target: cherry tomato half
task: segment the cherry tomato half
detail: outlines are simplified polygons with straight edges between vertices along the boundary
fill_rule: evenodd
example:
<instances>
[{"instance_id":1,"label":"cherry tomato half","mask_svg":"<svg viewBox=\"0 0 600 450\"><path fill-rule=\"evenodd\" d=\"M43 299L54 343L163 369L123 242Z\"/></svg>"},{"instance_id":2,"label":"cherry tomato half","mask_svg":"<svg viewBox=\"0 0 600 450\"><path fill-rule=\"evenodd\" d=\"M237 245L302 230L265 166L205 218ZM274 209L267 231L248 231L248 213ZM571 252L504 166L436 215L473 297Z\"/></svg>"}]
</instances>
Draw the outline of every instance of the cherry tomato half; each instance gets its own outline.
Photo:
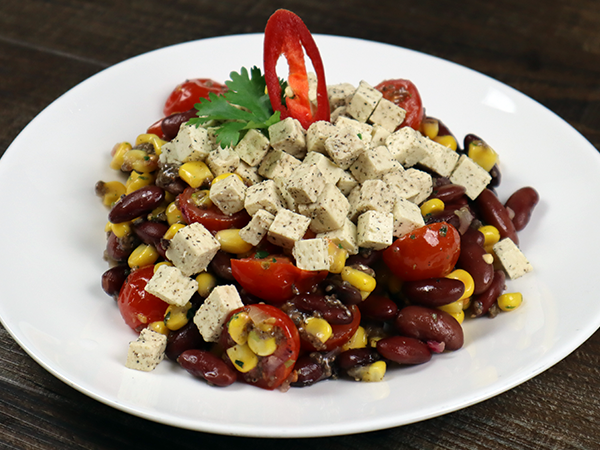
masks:
<instances>
[{"instance_id":1,"label":"cherry tomato half","mask_svg":"<svg viewBox=\"0 0 600 450\"><path fill-rule=\"evenodd\" d=\"M418 131L424 116L424 112L420 95L416 87L411 81L403 79L393 79L391 80L386 80L374 87L382 93L384 98L401 107L407 112L404 120L400 127L409 126Z\"/></svg>"},{"instance_id":2,"label":"cherry tomato half","mask_svg":"<svg viewBox=\"0 0 600 450\"><path fill-rule=\"evenodd\" d=\"M351 323L339 325L331 325L333 334L324 344L326 348L318 350L313 345L313 344L306 340L302 339L301 342L302 349L310 352L315 351L329 351L342 346L347 343L357 330L360 325L361 315L359 308L355 305L351 305L349 308L353 318Z\"/></svg>"},{"instance_id":3,"label":"cherry tomato half","mask_svg":"<svg viewBox=\"0 0 600 450\"><path fill-rule=\"evenodd\" d=\"M283 311L273 306L264 304L246 305L234 311L227 317L221 338L221 345L226 350L236 345L229 335L228 328L229 321L235 315L241 312L247 312L251 320L250 333L253 327L260 327L263 331L265 327L265 321L269 331L267 338L274 338L277 345L274 352L267 356L258 356L258 361L256 367L244 373L238 371L238 377L247 383L265 389L271 390L280 386L288 377L293 369L300 350L300 340L298 330L290 318ZM234 368L240 362L230 361Z\"/></svg>"},{"instance_id":4,"label":"cherry tomato half","mask_svg":"<svg viewBox=\"0 0 600 450\"><path fill-rule=\"evenodd\" d=\"M392 245L383 252L383 260L392 272L400 279L406 281L412 281L433 278L443 277L452 271L458 259L460 252L460 234L450 223L440 222L423 226L394 241Z\"/></svg>"},{"instance_id":5,"label":"cherry tomato half","mask_svg":"<svg viewBox=\"0 0 600 450\"><path fill-rule=\"evenodd\" d=\"M183 112L192 109L196 103L198 103L200 98L209 98L209 93L214 93L219 95L227 91L227 87L210 79L202 78L187 80L176 87L169 96L165 104L163 111L164 115L168 116L174 113Z\"/></svg>"},{"instance_id":6,"label":"cherry tomato half","mask_svg":"<svg viewBox=\"0 0 600 450\"><path fill-rule=\"evenodd\" d=\"M279 305L296 295L295 290L302 292L308 292L313 287L326 278L328 271L308 271L297 268L286 256L269 256L261 259L253 258L231 259L232 275L245 290L266 302Z\"/></svg>"},{"instance_id":7,"label":"cherry tomato half","mask_svg":"<svg viewBox=\"0 0 600 450\"><path fill-rule=\"evenodd\" d=\"M250 217L245 210L239 212L232 215L227 215L223 213L214 205L208 208L199 208L194 201L193 196L196 190L190 187L185 189L183 193L178 196L179 206L183 216L189 225L196 222L201 224L211 232L215 233L220 230L233 228L240 229L247 225L250 220Z\"/></svg>"},{"instance_id":8,"label":"cherry tomato half","mask_svg":"<svg viewBox=\"0 0 600 450\"><path fill-rule=\"evenodd\" d=\"M131 273L126 280L121 289L118 298L118 304L120 312L127 325L138 332L145 328L149 323L163 320L168 304L159 298L145 291L145 286L152 277L154 273L154 266L150 265L136 270Z\"/></svg>"}]
</instances>

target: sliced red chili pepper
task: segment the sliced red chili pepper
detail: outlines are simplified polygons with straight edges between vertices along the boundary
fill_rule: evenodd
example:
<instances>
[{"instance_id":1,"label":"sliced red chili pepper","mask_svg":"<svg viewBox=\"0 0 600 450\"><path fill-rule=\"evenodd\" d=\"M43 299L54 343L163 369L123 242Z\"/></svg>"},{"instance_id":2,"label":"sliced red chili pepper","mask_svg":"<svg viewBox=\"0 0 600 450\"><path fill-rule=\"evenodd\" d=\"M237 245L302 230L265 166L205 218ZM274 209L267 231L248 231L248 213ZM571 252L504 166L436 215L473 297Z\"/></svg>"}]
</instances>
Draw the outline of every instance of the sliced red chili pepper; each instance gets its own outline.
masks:
<instances>
[{"instance_id":1,"label":"sliced red chili pepper","mask_svg":"<svg viewBox=\"0 0 600 450\"><path fill-rule=\"evenodd\" d=\"M264 63L265 79L273 111L280 111L282 120L288 117L296 118L306 130L314 122L321 120L330 121L330 109L323 65L319 51L310 32L304 23L296 14L284 9L279 9L271 16L265 28L264 53ZM294 93L292 98L286 98L285 106L282 102L281 88L276 70L278 59L282 54L287 59L289 70L288 84ZM308 78L304 58L304 51L310 59L317 76L317 110L313 113L308 96Z\"/></svg>"}]
</instances>

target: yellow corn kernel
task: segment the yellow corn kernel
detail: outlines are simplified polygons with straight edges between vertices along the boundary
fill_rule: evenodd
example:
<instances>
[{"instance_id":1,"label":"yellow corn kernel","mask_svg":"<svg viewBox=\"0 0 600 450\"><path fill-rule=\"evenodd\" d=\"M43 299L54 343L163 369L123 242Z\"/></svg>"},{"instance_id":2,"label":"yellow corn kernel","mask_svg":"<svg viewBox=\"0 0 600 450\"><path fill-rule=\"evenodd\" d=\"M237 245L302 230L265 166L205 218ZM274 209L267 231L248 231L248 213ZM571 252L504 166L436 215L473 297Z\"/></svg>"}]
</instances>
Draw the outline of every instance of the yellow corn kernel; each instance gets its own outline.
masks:
<instances>
[{"instance_id":1,"label":"yellow corn kernel","mask_svg":"<svg viewBox=\"0 0 600 450\"><path fill-rule=\"evenodd\" d=\"M181 212L174 201L167 206L165 213L167 217L167 221L170 226L177 223L186 223Z\"/></svg>"},{"instance_id":2,"label":"yellow corn kernel","mask_svg":"<svg viewBox=\"0 0 600 450\"><path fill-rule=\"evenodd\" d=\"M387 367L385 361L378 361L371 364L364 366L354 367L348 371L348 374L353 377L356 381L369 382L378 382L383 380Z\"/></svg>"},{"instance_id":3,"label":"yellow corn kernel","mask_svg":"<svg viewBox=\"0 0 600 450\"><path fill-rule=\"evenodd\" d=\"M459 313L463 311L463 302L462 300L458 300L451 303L445 305L439 306L437 308L450 314L452 314Z\"/></svg>"},{"instance_id":4,"label":"yellow corn kernel","mask_svg":"<svg viewBox=\"0 0 600 450\"><path fill-rule=\"evenodd\" d=\"M169 240L173 238L177 232L178 231L186 226L185 224L181 223L173 223L168 229L165 233L163 237L163 239L165 239Z\"/></svg>"},{"instance_id":5,"label":"yellow corn kernel","mask_svg":"<svg viewBox=\"0 0 600 450\"><path fill-rule=\"evenodd\" d=\"M506 293L499 296L497 301L499 306L502 311L511 311L517 308L522 304L523 298L522 294L517 292L518 293Z\"/></svg>"},{"instance_id":6,"label":"yellow corn kernel","mask_svg":"<svg viewBox=\"0 0 600 450\"><path fill-rule=\"evenodd\" d=\"M372 291L368 291L360 290L361 299L364 301L367 297L368 298Z\"/></svg>"},{"instance_id":7,"label":"yellow corn kernel","mask_svg":"<svg viewBox=\"0 0 600 450\"><path fill-rule=\"evenodd\" d=\"M474 289L474 281L472 277L469 273L462 269L457 269L452 272L445 277L449 278L454 279L462 281L465 286L465 289L463 294L459 300L463 301L469 298L473 295Z\"/></svg>"},{"instance_id":8,"label":"yellow corn kernel","mask_svg":"<svg viewBox=\"0 0 600 450\"><path fill-rule=\"evenodd\" d=\"M155 182L155 175L151 173L141 173L134 171L132 171L126 183L126 194L129 194L141 188L149 185Z\"/></svg>"},{"instance_id":9,"label":"yellow corn kernel","mask_svg":"<svg viewBox=\"0 0 600 450\"><path fill-rule=\"evenodd\" d=\"M367 347L368 342L366 330L361 326L359 326L356 331L347 343L342 346L342 351L353 349L363 348Z\"/></svg>"},{"instance_id":10,"label":"yellow corn kernel","mask_svg":"<svg viewBox=\"0 0 600 450\"><path fill-rule=\"evenodd\" d=\"M173 266L173 264L171 262L167 261L161 261L163 262L156 263L154 266L154 273L162 266Z\"/></svg>"},{"instance_id":11,"label":"yellow corn kernel","mask_svg":"<svg viewBox=\"0 0 600 450\"><path fill-rule=\"evenodd\" d=\"M485 170L489 172L491 170L498 160L498 154L488 145L482 141L474 141L469 144L468 156Z\"/></svg>"},{"instance_id":12,"label":"yellow corn kernel","mask_svg":"<svg viewBox=\"0 0 600 450\"><path fill-rule=\"evenodd\" d=\"M206 209L210 208L213 204L210 198L210 190L201 190L195 192L191 194L191 199L195 205L202 209Z\"/></svg>"},{"instance_id":13,"label":"yellow corn kernel","mask_svg":"<svg viewBox=\"0 0 600 450\"><path fill-rule=\"evenodd\" d=\"M122 238L126 236L131 233L131 222L113 223L109 223L110 227L110 231L112 231L118 238Z\"/></svg>"},{"instance_id":14,"label":"yellow corn kernel","mask_svg":"<svg viewBox=\"0 0 600 450\"><path fill-rule=\"evenodd\" d=\"M311 334L324 343L330 338L333 333L332 327L325 319L313 317L308 317L304 323L304 327L307 333Z\"/></svg>"},{"instance_id":15,"label":"yellow corn kernel","mask_svg":"<svg viewBox=\"0 0 600 450\"><path fill-rule=\"evenodd\" d=\"M141 173L146 173L155 171L158 167L158 157L155 153L150 155L145 151L138 149L132 149L125 153L121 170L127 172L134 170Z\"/></svg>"},{"instance_id":16,"label":"yellow corn kernel","mask_svg":"<svg viewBox=\"0 0 600 450\"><path fill-rule=\"evenodd\" d=\"M247 312L241 310L241 312L234 314L229 321L227 325L227 330L229 334L232 339L236 344L243 345L247 343L248 339L250 326L252 322Z\"/></svg>"},{"instance_id":17,"label":"yellow corn kernel","mask_svg":"<svg viewBox=\"0 0 600 450\"><path fill-rule=\"evenodd\" d=\"M159 254L153 246L145 244L140 244L137 248L133 250L128 259L128 263L129 267L133 269L147 266L152 265L156 262L159 257Z\"/></svg>"},{"instance_id":18,"label":"yellow corn kernel","mask_svg":"<svg viewBox=\"0 0 600 450\"><path fill-rule=\"evenodd\" d=\"M432 139L434 141L438 143L455 151L457 150L458 146L456 139L451 135L445 135L441 136L439 135Z\"/></svg>"},{"instance_id":19,"label":"yellow corn kernel","mask_svg":"<svg viewBox=\"0 0 600 450\"><path fill-rule=\"evenodd\" d=\"M464 310L460 310L462 311L451 313L449 314L456 319L459 324L462 324L464 320L465 316Z\"/></svg>"},{"instance_id":20,"label":"yellow corn kernel","mask_svg":"<svg viewBox=\"0 0 600 450\"><path fill-rule=\"evenodd\" d=\"M150 134L142 134L137 137L135 144L136 146L145 143L150 143L152 144L157 155L161 155L161 148L166 142L158 137L158 136L154 134Z\"/></svg>"},{"instance_id":21,"label":"yellow corn kernel","mask_svg":"<svg viewBox=\"0 0 600 450\"><path fill-rule=\"evenodd\" d=\"M166 309L164 318L164 322L167 328L174 331L179 329L186 325L189 320L188 316L188 312L192 306L190 302L183 306L171 305Z\"/></svg>"},{"instance_id":22,"label":"yellow corn kernel","mask_svg":"<svg viewBox=\"0 0 600 450\"><path fill-rule=\"evenodd\" d=\"M248 335L248 345L255 354L259 356L268 356L274 353L277 348L276 338L271 336L264 337L256 330L252 330Z\"/></svg>"},{"instance_id":23,"label":"yellow corn kernel","mask_svg":"<svg viewBox=\"0 0 600 450\"><path fill-rule=\"evenodd\" d=\"M471 297L463 299L463 311L465 311L470 307L471 303Z\"/></svg>"},{"instance_id":24,"label":"yellow corn kernel","mask_svg":"<svg viewBox=\"0 0 600 450\"><path fill-rule=\"evenodd\" d=\"M248 372L257 366L258 362L258 358L256 354L251 350L247 343L242 345L238 344L226 350L227 355L237 370L243 373Z\"/></svg>"},{"instance_id":25,"label":"yellow corn kernel","mask_svg":"<svg viewBox=\"0 0 600 450\"><path fill-rule=\"evenodd\" d=\"M445 205L443 201L437 198L432 199L428 200L421 205L420 208L422 216L425 217L429 215L433 215L444 211Z\"/></svg>"},{"instance_id":26,"label":"yellow corn kernel","mask_svg":"<svg viewBox=\"0 0 600 450\"><path fill-rule=\"evenodd\" d=\"M499 230L495 227L491 225L487 225L477 228L483 234L484 238L484 246L494 245L496 243L500 240L500 235Z\"/></svg>"},{"instance_id":27,"label":"yellow corn kernel","mask_svg":"<svg viewBox=\"0 0 600 450\"><path fill-rule=\"evenodd\" d=\"M235 173L226 173L219 175L212 180L211 185L213 185L219 181L229 177L229 176L233 175L237 176L243 183L243 180L241 176Z\"/></svg>"},{"instance_id":28,"label":"yellow corn kernel","mask_svg":"<svg viewBox=\"0 0 600 450\"><path fill-rule=\"evenodd\" d=\"M203 185L208 185L213 180L214 176L206 164L201 161L193 161L182 164L179 169L179 176L194 189L198 188Z\"/></svg>"},{"instance_id":29,"label":"yellow corn kernel","mask_svg":"<svg viewBox=\"0 0 600 450\"><path fill-rule=\"evenodd\" d=\"M203 272L196 276L196 280L198 283L198 292L201 297L206 298L217 284L217 280L215 276L207 272Z\"/></svg>"},{"instance_id":30,"label":"yellow corn kernel","mask_svg":"<svg viewBox=\"0 0 600 450\"><path fill-rule=\"evenodd\" d=\"M425 118L421 124L421 130L424 135L430 139L434 139L438 135L439 131L439 123L437 119L431 118Z\"/></svg>"},{"instance_id":31,"label":"yellow corn kernel","mask_svg":"<svg viewBox=\"0 0 600 450\"><path fill-rule=\"evenodd\" d=\"M126 194L126 187L121 182L117 181L110 181L108 182L99 182L97 185L98 190L97 191L102 198L102 201L105 206L112 206L116 202L124 195Z\"/></svg>"},{"instance_id":32,"label":"yellow corn kernel","mask_svg":"<svg viewBox=\"0 0 600 450\"><path fill-rule=\"evenodd\" d=\"M132 149L132 145L126 142L122 142L115 145L113 148L111 153L113 156L110 166L113 170L120 170L123 163L124 156L128 151Z\"/></svg>"},{"instance_id":33,"label":"yellow corn kernel","mask_svg":"<svg viewBox=\"0 0 600 450\"><path fill-rule=\"evenodd\" d=\"M167 327L164 323L164 321L156 321L149 324L148 324L147 328L151 330L164 335L168 335L170 330Z\"/></svg>"},{"instance_id":34,"label":"yellow corn kernel","mask_svg":"<svg viewBox=\"0 0 600 450\"><path fill-rule=\"evenodd\" d=\"M341 272L342 279L361 291L368 293L372 292L376 286L376 282L375 278L361 271L345 265Z\"/></svg>"},{"instance_id":35,"label":"yellow corn kernel","mask_svg":"<svg viewBox=\"0 0 600 450\"><path fill-rule=\"evenodd\" d=\"M242 254L248 252L253 248L252 244L247 243L240 237L239 233L240 229L226 229L218 231L215 235L215 239L220 243L222 250L228 253L238 254Z\"/></svg>"},{"instance_id":36,"label":"yellow corn kernel","mask_svg":"<svg viewBox=\"0 0 600 450\"><path fill-rule=\"evenodd\" d=\"M330 263L329 272L334 273L341 273L344 267L348 256L348 252L339 244L334 243L333 241L329 241L328 246L328 251Z\"/></svg>"}]
</instances>

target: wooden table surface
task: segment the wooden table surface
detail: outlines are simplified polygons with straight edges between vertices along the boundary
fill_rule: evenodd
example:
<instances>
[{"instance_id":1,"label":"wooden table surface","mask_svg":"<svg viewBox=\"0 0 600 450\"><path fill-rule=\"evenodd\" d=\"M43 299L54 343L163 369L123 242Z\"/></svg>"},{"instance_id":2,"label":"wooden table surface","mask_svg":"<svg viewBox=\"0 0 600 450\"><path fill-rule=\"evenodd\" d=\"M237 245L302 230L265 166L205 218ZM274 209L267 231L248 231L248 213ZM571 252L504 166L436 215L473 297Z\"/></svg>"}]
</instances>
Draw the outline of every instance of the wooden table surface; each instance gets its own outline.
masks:
<instances>
[{"instance_id":1,"label":"wooden table surface","mask_svg":"<svg viewBox=\"0 0 600 450\"><path fill-rule=\"evenodd\" d=\"M312 32L362 38L398 45L437 56L470 67L516 88L554 111L582 133L596 148L600 148L600 2L596 0L495 0L491 2L438 0L396 1L238 0L180 0L169 2L154 0L119 1L65 0L2 0L0 7L0 155L34 117L60 95L102 69L139 54L173 44L208 37L262 31L270 14L280 6L300 14ZM253 439L204 434L158 424L117 411L82 394L47 373L18 346L4 329L0 329L0 448L20 449L249 448L302 448L307 445L333 449L488 449L495 448L540 449L600 449L600 332L596 332L587 342L558 364L533 379L499 396L454 413L411 425L357 435L303 440ZM16 220L5 210L6 220Z\"/></svg>"}]
</instances>

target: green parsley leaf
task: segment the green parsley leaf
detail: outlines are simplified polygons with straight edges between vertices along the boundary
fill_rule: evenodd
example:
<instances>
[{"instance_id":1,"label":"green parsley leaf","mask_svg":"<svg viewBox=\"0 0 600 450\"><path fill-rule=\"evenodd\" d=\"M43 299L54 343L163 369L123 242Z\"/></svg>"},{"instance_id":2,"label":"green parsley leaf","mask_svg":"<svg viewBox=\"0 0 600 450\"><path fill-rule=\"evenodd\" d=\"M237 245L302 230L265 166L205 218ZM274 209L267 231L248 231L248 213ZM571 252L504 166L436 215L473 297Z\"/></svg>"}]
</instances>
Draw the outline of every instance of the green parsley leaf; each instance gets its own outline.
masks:
<instances>
[{"instance_id":1,"label":"green parsley leaf","mask_svg":"<svg viewBox=\"0 0 600 450\"><path fill-rule=\"evenodd\" d=\"M235 146L241 138L243 133L250 129L261 129L265 130L271 125L280 120L280 112L273 112L266 88L265 80L259 68L253 67L249 73L247 69L242 67L239 73L235 72L230 73L230 80L225 83L228 88L227 92L219 96L211 92L208 99L200 99L200 102L194 105L197 111L197 118L191 118L188 124L199 126L211 121L223 122L215 128L217 143L223 146Z\"/></svg>"},{"instance_id":2,"label":"green parsley leaf","mask_svg":"<svg viewBox=\"0 0 600 450\"><path fill-rule=\"evenodd\" d=\"M255 258L259 259L263 259L269 256L269 252L268 252L264 250L260 250L255 253Z\"/></svg>"}]
</instances>

